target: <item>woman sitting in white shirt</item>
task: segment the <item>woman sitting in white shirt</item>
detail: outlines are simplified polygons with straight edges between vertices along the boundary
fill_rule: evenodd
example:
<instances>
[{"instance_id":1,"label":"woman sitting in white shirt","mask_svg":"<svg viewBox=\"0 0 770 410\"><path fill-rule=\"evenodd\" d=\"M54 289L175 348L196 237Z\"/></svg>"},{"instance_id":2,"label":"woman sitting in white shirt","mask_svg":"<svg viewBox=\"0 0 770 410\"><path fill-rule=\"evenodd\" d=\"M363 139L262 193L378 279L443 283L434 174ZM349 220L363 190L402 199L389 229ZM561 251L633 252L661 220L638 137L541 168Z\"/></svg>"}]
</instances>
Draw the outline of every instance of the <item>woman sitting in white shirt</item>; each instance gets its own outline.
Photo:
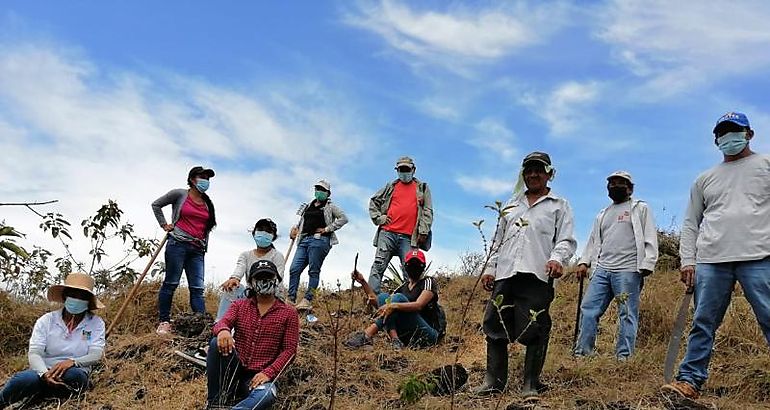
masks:
<instances>
[{"instance_id":1,"label":"woman sitting in white shirt","mask_svg":"<svg viewBox=\"0 0 770 410\"><path fill-rule=\"evenodd\" d=\"M92 312L105 306L93 294L94 280L84 273L73 273L67 276L64 285L54 285L48 289L48 301L63 303L63 308L48 313L39 318L35 324L29 344L28 354L30 369L16 373L8 380L0 394L0 409L31 396L50 396L65 397L79 394L87 388L91 366L99 362L102 358L105 346L105 323Z\"/></svg>"}]
</instances>

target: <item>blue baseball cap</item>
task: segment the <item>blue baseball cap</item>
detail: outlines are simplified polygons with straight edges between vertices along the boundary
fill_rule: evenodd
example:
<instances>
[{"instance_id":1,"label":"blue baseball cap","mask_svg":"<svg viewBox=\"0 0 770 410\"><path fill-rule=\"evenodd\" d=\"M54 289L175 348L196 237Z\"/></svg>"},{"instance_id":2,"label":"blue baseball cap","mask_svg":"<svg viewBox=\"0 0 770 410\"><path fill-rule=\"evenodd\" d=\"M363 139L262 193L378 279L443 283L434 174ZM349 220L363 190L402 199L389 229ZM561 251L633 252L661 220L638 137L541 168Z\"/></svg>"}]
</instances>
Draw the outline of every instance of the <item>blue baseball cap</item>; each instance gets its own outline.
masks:
<instances>
[{"instance_id":1,"label":"blue baseball cap","mask_svg":"<svg viewBox=\"0 0 770 410\"><path fill-rule=\"evenodd\" d=\"M728 112L719 118L714 128L713 133L716 133L717 129L719 125L725 122L731 122L740 126L750 128L750 124L748 119L746 115L742 113L738 112Z\"/></svg>"}]
</instances>

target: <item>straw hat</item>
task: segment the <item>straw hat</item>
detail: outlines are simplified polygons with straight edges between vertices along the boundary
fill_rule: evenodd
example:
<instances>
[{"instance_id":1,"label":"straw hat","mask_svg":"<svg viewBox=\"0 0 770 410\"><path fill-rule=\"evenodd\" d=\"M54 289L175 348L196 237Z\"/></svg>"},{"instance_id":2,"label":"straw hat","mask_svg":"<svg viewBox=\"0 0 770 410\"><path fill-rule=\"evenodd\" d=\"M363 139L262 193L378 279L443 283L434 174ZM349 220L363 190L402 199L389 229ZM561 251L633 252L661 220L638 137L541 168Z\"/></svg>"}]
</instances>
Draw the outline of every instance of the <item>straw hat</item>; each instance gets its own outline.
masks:
<instances>
[{"instance_id":1,"label":"straw hat","mask_svg":"<svg viewBox=\"0 0 770 410\"><path fill-rule=\"evenodd\" d=\"M88 292L91 296L89 306L89 310L94 310L106 307L96 297L93 291L94 285L94 281L92 277L83 273L72 273L67 276L63 285L54 285L49 288L47 296L48 301L64 303L63 293L64 289L68 288L82 290Z\"/></svg>"}]
</instances>

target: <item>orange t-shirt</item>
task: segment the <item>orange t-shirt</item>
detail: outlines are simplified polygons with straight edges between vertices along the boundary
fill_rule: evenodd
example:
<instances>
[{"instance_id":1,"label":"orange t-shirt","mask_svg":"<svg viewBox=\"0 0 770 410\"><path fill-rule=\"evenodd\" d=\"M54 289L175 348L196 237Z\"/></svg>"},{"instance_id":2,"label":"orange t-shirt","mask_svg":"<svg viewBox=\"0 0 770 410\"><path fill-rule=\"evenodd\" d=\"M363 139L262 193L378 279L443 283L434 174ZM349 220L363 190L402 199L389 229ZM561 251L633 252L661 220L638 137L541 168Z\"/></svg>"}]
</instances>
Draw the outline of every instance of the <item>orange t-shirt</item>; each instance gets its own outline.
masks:
<instances>
[{"instance_id":1,"label":"orange t-shirt","mask_svg":"<svg viewBox=\"0 0 770 410\"><path fill-rule=\"evenodd\" d=\"M394 187L394 191L391 200L387 213L391 220L389 224L385 225L381 228L391 232L412 235L416 227L418 211L417 190L417 183L413 181L408 184L397 182Z\"/></svg>"}]
</instances>

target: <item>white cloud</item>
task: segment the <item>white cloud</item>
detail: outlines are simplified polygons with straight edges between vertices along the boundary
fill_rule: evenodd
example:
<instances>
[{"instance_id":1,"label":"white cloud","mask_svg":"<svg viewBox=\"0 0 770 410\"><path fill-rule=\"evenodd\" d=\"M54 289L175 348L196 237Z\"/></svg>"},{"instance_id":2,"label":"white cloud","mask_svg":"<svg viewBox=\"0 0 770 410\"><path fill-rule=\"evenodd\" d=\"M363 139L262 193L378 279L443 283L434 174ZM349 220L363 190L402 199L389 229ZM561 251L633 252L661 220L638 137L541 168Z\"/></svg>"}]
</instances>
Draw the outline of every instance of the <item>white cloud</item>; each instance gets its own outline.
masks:
<instances>
[{"instance_id":1,"label":"white cloud","mask_svg":"<svg viewBox=\"0 0 770 410\"><path fill-rule=\"evenodd\" d=\"M488 177L479 177L461 176L456 178L456 183L466 191L470 193L481 194L492 196L500 196L511 192L513 188L513 182L509 180L505 180Z\"/></svg>"},{"instance_id":2,"label":"white cloud","mask_svg":"<svg viewBox=\"0 0 770 410\"><path fill-rule=\"evenodd\" d=\"M515 159L518 152L514 146L515 134L502 122L493 118L484 118L475 125L475 127L479 134L471 138L470 143L478 148L484 155L508 162Z\"/></svg>"},{"instance_id":3,"label":"white cloud","mask_svg":"<svg viewBox=\"0 0 770 410\"><path fill-rule=\"evenodd\" d=\"M461 117L460 112L455 107L444 101L439 101L435 99L428 98L423 100L418 106L420 110L435 118L453 122L458 121Z\"/></svg>"},{"instance_id":4,"label":"white cloud","mask_svg":"<svg viewBox=\"0 0 770 410\"><path fill-rule=\"evenodd\" d=\"M446 64L451 64L489 61L511 54L519 50L543 41L562 26L565 8L558 3L549 4L517 2L494 8L479 9L463 6L450 7L444 11L433 11L417 10L404 3L393 0L383 0L376 3L368 3L347 14L344 20L349 24L379 34L393 48L402 52L429 60L441 61Z\"/></svg>"},{"instance_id":5,"label":"white cloud","mask_svg":"<svg viewBox=\"0 0 770 410\"><path fill-rule=\"evenodd\" d=\"M343 204L352 221L339 232L341 244L333 249L325 265L321 281L330 284L347 275L353 255L360 250L362 270L373 257L371 242L374 229L368 218L362 195L370 190L342 180L340 173L360 152L365 140L356 116L354 107L317 87L306 89L292 83L292 91L264 96L228 89L198 80L170 76L150 77L115 71L105 74L96 63L77 53L57 47L29 44L13 46L0 45L0 146L6 171L0 175L0 197L7 201L60 199L60 203L44 211L62 212L73 224L73 252L85 260L87 245L77 231L78 222L94 213L109 198L117 201L140 235L158 237L162 234L150 211L150 202L171 188L183 187L188 169L195 164L212 165L217 171L210 192L217 209L219 225L212 235L206 262L207 282L219 283L229 275L239 252L254 246L246 231L258 217L272 217L278 224L282 236L276 246L283 252L288 246L288 227L295 222L298 203L310 198L312 185L320 176L332 180L334 199ZM25 244L41 244L56 252L61 248L37 229L39 218L22 208L3 208L3 218L28 235Z\"/></svg>"},{"instance_id":6,"label":"white cloud","mask_svg":"<svg viewBox=\"0 0 770 410\"><path fill-rule=\"evenodd\" d=\"M542 117L548 124L551 134L555 136L563 136L571 133L576 130L587 121L587 109L600 95L600 84L594 81L582 83L574 81L570 81L557 86L550 93L541 96L530 93L525 95L520 99L521 103L528 107L536 114Z\"/></svg>"},{"instance_id":7,"label":"white cloud","mask_svg":"<svg viewBox=\"0 0 770 410\"><path fill-rule=\"evenodd\" d=\"M673 2L661 0L612 0L597 13L599 25L597 36L614 47L616 57L635 74L647 80L642 88L636 91L642 98L655 99L674 95L703 83L715 81L724 76L756 72L770 65L770 54L763 51L770 48L770 27L766 24L770 16L770 4L761 0L748 0L728 2L713 0L694 2Z\"/></svg>"}]
</instances>

